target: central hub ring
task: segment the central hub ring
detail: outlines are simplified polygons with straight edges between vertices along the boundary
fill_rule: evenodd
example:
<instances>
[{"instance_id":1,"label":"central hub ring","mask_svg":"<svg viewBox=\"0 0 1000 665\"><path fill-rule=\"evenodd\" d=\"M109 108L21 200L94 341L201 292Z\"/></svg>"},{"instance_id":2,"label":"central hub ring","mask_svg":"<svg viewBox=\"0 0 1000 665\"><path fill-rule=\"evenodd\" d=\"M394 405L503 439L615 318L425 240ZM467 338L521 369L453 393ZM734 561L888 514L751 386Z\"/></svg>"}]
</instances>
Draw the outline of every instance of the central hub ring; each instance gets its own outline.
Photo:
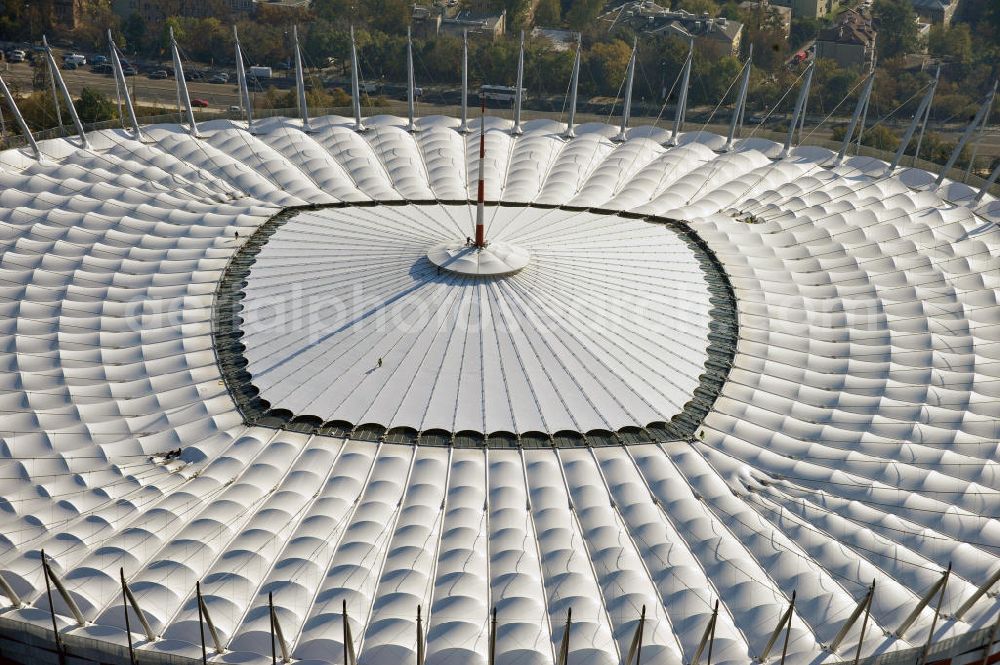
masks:
<instances>
[{"instance_id":1,"label":"central hub ring","mask_svg":"<svg viewBox=\"0 0 1000 665\"><path fill-rule=\"evenodd\" d=\"M530 252L513 244L497 241L480 248L472 244L459 242L441 243L434 246L427 252L427 259L440 269L459 275L473 277L502 277L519 273L530 261Z\"/></svg>"}]
</instances>

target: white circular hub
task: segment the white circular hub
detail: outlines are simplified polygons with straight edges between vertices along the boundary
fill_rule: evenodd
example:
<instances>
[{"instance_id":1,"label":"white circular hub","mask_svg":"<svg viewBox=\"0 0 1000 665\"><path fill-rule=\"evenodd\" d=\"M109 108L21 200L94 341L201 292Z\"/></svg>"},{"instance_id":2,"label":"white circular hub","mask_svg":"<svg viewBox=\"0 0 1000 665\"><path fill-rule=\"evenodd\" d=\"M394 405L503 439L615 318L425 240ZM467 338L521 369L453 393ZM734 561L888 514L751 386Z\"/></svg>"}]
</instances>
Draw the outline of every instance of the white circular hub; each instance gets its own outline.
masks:
<instances>
[{"instance_id":1,"label":"white circular hub","mask_svg":"<svg viewBox=\"0 0 1000 665\"><path fill-rule=\"evenodd\" d=\"M473 277L497 277L513 275L527 266L530 260L529 252L517 246L500 241L491 243L482 248L459 242L437 244L428 251L427 257L435 266L456 274Z\"/></svg>"}]
</instances>

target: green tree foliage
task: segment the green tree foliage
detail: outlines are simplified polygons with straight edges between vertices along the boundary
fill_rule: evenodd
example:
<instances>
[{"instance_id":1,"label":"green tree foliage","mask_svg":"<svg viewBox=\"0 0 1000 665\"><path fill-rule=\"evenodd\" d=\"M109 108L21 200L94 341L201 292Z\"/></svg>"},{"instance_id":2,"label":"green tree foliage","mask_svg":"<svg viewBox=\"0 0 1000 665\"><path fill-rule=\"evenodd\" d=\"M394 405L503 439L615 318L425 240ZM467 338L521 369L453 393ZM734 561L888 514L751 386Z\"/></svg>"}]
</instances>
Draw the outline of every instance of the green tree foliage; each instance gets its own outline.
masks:
<instances>
[{"instance_id":1,"label":"green tree foliage","mask_svg":"<svg viewBox=\"0 0 1000 665\"><path fill-rule=\"evenodd\" d=\"M585 54L587 68L590 74L589 80L593 83L595 89L610 95L615 95L622 84L631 54L632 46L619 39L610 42L594 44Z\"/></svg>"},{"instance_id":2,"label":"green tree foliage","mask_svg":"<svg viewBox=\"0 0 1000 665\"><path fill-rule=\"evenodd\" d=\"M681 9L699 16L706 13L710 16L715 17L719 11L719 5L712 0L675 0L674 9Z\"/></svg>"},{"instance_id":3,"label":"green tree foliage","mask_svg":"<svg viewBox=\"0 0 1000 665\"><path fill-rule=\"evenodd\" d=\"M928 38L928 49L931 55L942 58L946 58L964 65L970 63L973 57L972 46L972 34L968 24L958 24L953 27L949 28L941 24L936 24L931 27Z\"/></svg>"},{"instance_id":4,"label":"green tree foliage","mask_svg":"<svg viewBox=\"0 0 1000 665\"><path fill-rule=\"evenodd\" d=\"M873 13L878 33L876 43L880 59L911 53L917 49L918 43L918 36L916 22L916 15L910 0L875 0L873 7Z\"/></svg>"},{"instance_id":5,"label":"green tree foliage","mask_svg":"<svg viewBox=\"0 0 1000 665\"><path fill-rule=\"evenodd\" d=\"M86 87L82 90L80 98L74 101L74 105L82 122L87 123L95 123L115 119L117 115L117 105L100 92L91 88Z\"/></svg>"},{"instance_id":6,"label":"green tree foliage","mask_svg":"<svg viewBox=\"0 0 1000 665\"><path fill-rule=\"evenodd\" d=\"M131 13L121 26L121 30L125 40L128 51L137 52L144 52L146 46L148 27L142 16L137 13Z\"/></svg>"},{"instance_id":7,"label":"green tree foliage","mask_svg":"<svg viewBox=\"0 0 1000 665\"><path fill-rule=\"evenodd\" d=\"M545 26L553 26L558 25L561 19L561 5L559 0L540 0L535 13L534 21L536 25Z\"/></svg>"},{"instance_id":8,"label":"green tree foliage","mask_svg":"<svg viewBox=\"0 0 1000 665\"><path fill-rule=\"evenodd\" d=\"M568 25L572 28L578 30L582 30L592 26L594 22L600 14L604 6L603 0L573 0L568 6L564 5L564 10L563 14Z\"/></svg>"}]
</instances>

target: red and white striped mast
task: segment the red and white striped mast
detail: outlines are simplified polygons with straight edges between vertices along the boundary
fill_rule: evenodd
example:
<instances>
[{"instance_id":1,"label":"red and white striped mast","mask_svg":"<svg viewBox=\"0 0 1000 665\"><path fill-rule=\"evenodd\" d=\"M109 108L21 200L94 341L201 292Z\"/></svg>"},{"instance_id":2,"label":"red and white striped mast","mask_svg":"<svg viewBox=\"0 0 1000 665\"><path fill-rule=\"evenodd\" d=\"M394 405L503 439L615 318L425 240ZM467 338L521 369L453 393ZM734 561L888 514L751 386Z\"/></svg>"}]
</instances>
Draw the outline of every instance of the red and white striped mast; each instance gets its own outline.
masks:
<instances>
[{"instance_id":1,"label":"red and white striped mast","mask_svg":"<svg viewBox=\"0 0 1000 665\"><path fill-rule=\"evenodd\" d=\"M480 140L477 205L475 236L475 241L474 246L479 249L486 248L484 220L485 214L485 100L485 96L481 100L481 123Z\"/></svg>"}]
</instances>

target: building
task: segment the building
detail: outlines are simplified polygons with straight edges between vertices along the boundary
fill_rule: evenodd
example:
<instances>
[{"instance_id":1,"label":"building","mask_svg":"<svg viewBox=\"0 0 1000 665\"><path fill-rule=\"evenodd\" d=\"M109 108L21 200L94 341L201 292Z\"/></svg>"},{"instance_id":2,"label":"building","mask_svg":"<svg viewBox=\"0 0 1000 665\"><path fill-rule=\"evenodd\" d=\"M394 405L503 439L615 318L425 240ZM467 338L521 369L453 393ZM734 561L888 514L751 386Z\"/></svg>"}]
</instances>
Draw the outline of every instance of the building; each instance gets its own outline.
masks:
<instances>
[{"instance_id":1,"label":"building","mask_svg":"<svg viewBox=\"0 0 1000 665\"><path fill-rule=\"evenodd\" d=\"M769 20L780 26L783 33L786 39L790 36L791 23L793 12L792 8L764 0L760 1L756 0L745 0L739 4L740 8L749 12L761 12L760 22L765 25Z\"/></svg>"},{"instance_id":2,"label":"building","mask_svg":"<svg viewBox=\"0 0 1000 665\"><path fill-rule=\"evenodd\" d=\"M874 64L876 35L871 16L866 7L860 7L847 10L839 14L834 25L821 31L815 42L815 58L820 59L824 58L833 60L843 67L856 67L867 69Z\"/></svg>"},{"instance_id":3,"label":"building","mask_svg":"<svg viewBox=\"0 0 1000 665\"><path fill-rule=\"evenodd\" d=\"M411 29L415 37L430 38L440 34L460 37L466 33L471 37L493 40L505 34L506 28L506 9L498 12L471 10L455 10L451 7L436 5L429 6L416 4L412 10Z\"/></svg>"},{"instance_id":4,"label":"building","mask_svg":"<svg viewBox=\"0 0 1000 665\"><path fill-rule=\"evenodd\" d=\"M743 23L723 18L710 18L707 13L700 16L681 10L674 11L658 5L650 0L638 0L624 4L617 10L606 15L606 19L616 25L627 24L636 31L652 35L663 34L673 34L685 39L694 38L697 47L713 54L737 56L739 52L743 30Z\"/></svg>"},{"instance_id":5,"label":"building","mask_svg":"<svg viewBox=\"0 0 1000 665\"><path fill-rule=\"evenodd\" d=\"M838 6L838 0L771 0L772 4L784 6L790 8L795 16L801 18L815 18L824 16L836 10Z\"/></svg>"},{"instance_id":6,"label":"building","mask_svg":"<svg viewBox=\"0 0 1000 665\"><path fill-rule=\"evenodd\" d=\"M912 2L914 9L919 16L926 19L932 23L941 23L948 27L952 24L953 18L959 4L959 0L913 0Z\"/></svg>"},{"instance_id":7,"label":"building","mask_svg":"<svg viewBox=\"0 0 1000 665\"><path fill-rule=\"evenodd\" d=\"M53 11L53 23L72 30L78 27L83 17L83 0L54 0L52 7Z\"/></svg>"}]
</instances>

